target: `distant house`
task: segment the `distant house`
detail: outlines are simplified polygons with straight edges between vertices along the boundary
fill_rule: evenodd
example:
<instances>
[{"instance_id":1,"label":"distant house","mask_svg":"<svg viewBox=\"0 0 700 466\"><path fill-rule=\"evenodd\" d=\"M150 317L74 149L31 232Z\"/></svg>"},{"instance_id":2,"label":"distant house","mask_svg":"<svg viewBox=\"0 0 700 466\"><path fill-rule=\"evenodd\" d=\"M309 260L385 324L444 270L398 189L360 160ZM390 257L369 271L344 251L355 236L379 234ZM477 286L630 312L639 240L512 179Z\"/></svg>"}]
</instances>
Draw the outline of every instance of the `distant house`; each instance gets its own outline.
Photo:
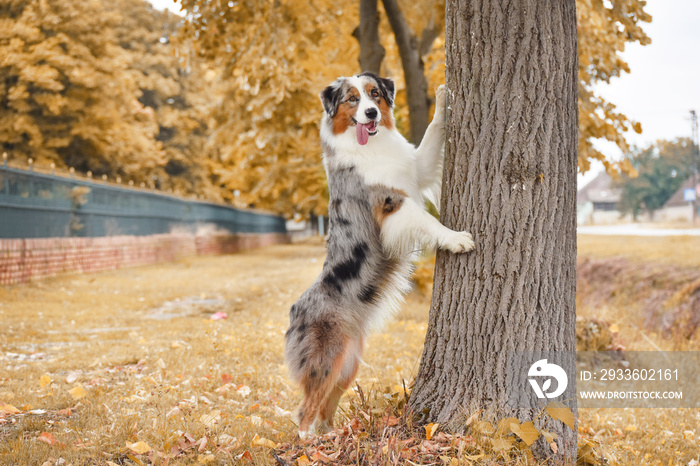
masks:
<instances>
[{"instance_id":1,"label":"distant house","mask_svg":"<svg viewBox=\"0 0 700 466\"><path fill-rule=\"evenodd\" d=\"M683 221L688 222L692 221L692 206L690 202L685 199L685 190L695 188L697 201L695 203L696 209L700 208L700 183L696 184L693 176L686 180L676 192L669 199L659 211L655 218L660 221L675 222ZM696 217L700 217L700 212L696 212Z\"/></svg>"},{"instance_id":2,"label":"distant house","mask_svg":"<svg viewBox=\"0 0 700 466\"><path fill-rule=\"evenodd\" d=\"M616 223L622 220L624 216L618 211L618 206L621 196L621 191L612 187L612 179L606 172L602 172L581 189L577 192L577 218L578 224L603 224Z\"/></svg>"}]
</instances>

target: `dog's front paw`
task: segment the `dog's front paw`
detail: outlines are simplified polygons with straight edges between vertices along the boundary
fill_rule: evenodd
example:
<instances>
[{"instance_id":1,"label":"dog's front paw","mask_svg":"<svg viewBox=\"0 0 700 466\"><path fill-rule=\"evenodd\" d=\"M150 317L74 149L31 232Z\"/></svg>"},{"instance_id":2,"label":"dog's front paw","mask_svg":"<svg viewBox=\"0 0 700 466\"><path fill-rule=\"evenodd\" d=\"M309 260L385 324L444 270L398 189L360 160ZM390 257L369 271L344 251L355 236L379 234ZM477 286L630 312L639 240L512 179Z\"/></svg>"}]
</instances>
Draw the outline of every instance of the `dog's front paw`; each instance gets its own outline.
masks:
<instances>
[{"instance_id":1,"label":"dog's front paw","mask_svg":"<svg viewBox=\"0 0 700 466\"><path fill-rule=\"evenodd\" d=\"M474 249L474 242L471 234L467 232L453 232L443 243L441 247L453 253L464 253Z\"/></svg>"},{"instance_id":2,"label":"dog's front paw","mask_svg":"<svg viewBox=\"0 0 700 466\"><path fill-rule=\"evenodd\" d=\"M435 115L440 116L444 115L446 104L446 89L445 85L441 85L436 89L435 96Z\"/></svg>"}]
</instances>

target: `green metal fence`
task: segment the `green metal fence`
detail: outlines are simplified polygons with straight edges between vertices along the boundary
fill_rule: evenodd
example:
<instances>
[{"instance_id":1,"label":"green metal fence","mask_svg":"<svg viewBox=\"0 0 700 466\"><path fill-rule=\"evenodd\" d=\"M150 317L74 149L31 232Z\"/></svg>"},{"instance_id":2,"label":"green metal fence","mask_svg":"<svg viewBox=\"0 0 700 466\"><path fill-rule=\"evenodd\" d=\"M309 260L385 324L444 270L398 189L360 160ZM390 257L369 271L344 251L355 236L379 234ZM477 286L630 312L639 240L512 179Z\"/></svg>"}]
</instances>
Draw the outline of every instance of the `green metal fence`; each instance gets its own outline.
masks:
<instances>
[{"instance_id":1,"label":"green metal fence","mask_svg":"<svg viewBox=\"0 0 700 466\"><path fill-rule=\"evenodd\" d=\"M133 189L80 179L69 178L10 167L5 164L0 166L0 238L31 238L76 236L81 237L91 237L121 235L148 235L181 231L196 232L200 227L215 226L233 233L286 233L284 218L270 214L238 209L218 204L183 199L155 191Z\"/></svg>"}]
</instances>

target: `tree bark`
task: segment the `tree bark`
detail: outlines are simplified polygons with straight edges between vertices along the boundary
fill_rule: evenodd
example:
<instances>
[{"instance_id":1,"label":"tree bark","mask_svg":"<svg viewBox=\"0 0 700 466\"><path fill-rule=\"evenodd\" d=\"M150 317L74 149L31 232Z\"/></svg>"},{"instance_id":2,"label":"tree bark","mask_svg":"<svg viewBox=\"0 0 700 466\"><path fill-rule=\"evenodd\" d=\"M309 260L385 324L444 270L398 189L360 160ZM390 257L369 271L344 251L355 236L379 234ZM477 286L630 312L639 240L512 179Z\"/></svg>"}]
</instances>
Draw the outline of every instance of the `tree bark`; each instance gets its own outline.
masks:
<instances>
[{"instance_id":1,"label":"tree bark","mask_svg":"<svg viewBox=\"0 0 700 466\"><path fill-rule=\"evenodd\" d=\"M517 381L506 370L506 358L521 351L575 351L575 300L577 119L577 40L575 0L515 0L507 2L480 0L448 0L446 8L446 41L448 104L446 155L440 217L447 227L472 232L476 242L475 252L460 255L438 252L433 296L424 351L409 406L418 422L436 422L457 425L465 415L482 408L503 417L514 416L523 421L533 419L545 404L514 408L507 399L518 382L528 391L527 380ZM557 422L559 454L571 458L576 452L576 433ZM575 396L564 402L575 411ZM569 360L567 370L575 363Z\"/></svg>"},{"instance_id":2,"label":"tree bark","mask_svg":"<svg viewBox=\"0 0 700 466\"><path fill-rule=\"evenodd\" d=\"M424 71L424 65L421 54L421 45L403 16L396 0L382 0L387 17L395 37L403 69L406 88L407 101L409 109L410 141L416 145L420 143L429 123L429 111L431 102L428 96L428 86ZM427 34L426 43L429 38L431 43L435 39L435 35Z\"/></svg>"},{"instance_id":3,"label":"tree bark","mask_svg":"<svg viewBox=\"0 0 700 466\"><path fill-rule=\"evenodd\" d=\"M360 0L360 25L353 31L353 35L358 41L360 45L360 53L359 62L362 72L368 71L379 75L382 61L385 55L385 50L380 41L379 36L379 14L377 8L377 0Z\"/></svg>"}]
</instances>

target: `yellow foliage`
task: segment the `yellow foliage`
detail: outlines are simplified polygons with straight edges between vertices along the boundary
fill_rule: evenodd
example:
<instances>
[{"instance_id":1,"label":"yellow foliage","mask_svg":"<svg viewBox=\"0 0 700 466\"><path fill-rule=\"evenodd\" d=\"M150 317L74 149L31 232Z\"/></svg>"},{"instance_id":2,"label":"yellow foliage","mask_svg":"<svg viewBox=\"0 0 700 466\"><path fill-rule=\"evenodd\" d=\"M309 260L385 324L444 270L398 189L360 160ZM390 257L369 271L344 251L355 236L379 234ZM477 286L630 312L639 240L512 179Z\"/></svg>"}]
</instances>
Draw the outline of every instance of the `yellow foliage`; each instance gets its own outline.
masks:
<instances>
[{"instance_id":1,"label":"yellow foliage","mask_svg":"<svg viewBox=\"0 0 700 466\"><path fill-rule=\"evenodd\" d=\"M37 162L88 171L182 192L192 192L243 207L253 206L289 215L324 214L327 210L327 187L321 161L318 126L322 111L317 93L338 76L358 73L359 47L351 32L359 23L359 5L338 0L278 1L181 0L186 20L153 9L145 0L114 0L106 3L87 0L12 0L0 12L0 148L14 158L32 158ZM625 131L641 132L641 126L618 112L613 104L596 95L592 87L630 70L619 54L628 42L650 43L640 24L650 21L642 0L577 0L579 39L579 169L586 172L592 160L602 160L610 171L632 172L629 162L611 163L591 145L594 138L608 139L626 151ZM437 36L423 56L430 97L445 78L444 1L414 2L402 0L399 5L411 30L419 39L426 30ZM407 135L409 128L403 72L396 44L380 1L380 37L386 52L381 73L396 80L397 127Z\"/></svg>"}]
</instances>

